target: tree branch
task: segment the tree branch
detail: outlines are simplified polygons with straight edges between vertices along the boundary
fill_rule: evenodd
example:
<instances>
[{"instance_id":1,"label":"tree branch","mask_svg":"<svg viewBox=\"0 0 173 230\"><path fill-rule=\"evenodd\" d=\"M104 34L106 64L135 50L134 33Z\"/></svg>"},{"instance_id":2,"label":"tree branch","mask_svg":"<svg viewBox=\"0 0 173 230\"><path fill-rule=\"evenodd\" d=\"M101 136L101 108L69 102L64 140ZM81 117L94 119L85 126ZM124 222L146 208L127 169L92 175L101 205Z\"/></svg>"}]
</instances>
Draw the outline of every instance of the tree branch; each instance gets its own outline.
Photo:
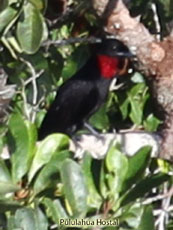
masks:
<instances>
[{"instance_id":1,"label":"tree branch","mask_svg":"<svg viewBox=\"0 0 173 230\"><path fill-rule=\"evenodd\" d=\"M171 36L165 37L163 41L157 41L155 38L141 22L140 24L140 17L132 18L127 8L124 4L122 0L119 0L116 6L113 10L107 21L107 25L105 27L105 31L114 34L117 38L125 43L133 53L135 51L138 62L138 69L145 75L149 85L153 99L154 103L153 103L156 115L163 120L163 124L160 128L160 133L162 137L162 143L160 147L160 157L166 159L173 161L173 117L173 54L173 39ZM100 17L104 11L108 2L107 0L93 0L93 6ZM157 23L156 27L159 32L160 29L158 21L158 17L154 12L154 19Z\"/></svg>"}]
</instances>

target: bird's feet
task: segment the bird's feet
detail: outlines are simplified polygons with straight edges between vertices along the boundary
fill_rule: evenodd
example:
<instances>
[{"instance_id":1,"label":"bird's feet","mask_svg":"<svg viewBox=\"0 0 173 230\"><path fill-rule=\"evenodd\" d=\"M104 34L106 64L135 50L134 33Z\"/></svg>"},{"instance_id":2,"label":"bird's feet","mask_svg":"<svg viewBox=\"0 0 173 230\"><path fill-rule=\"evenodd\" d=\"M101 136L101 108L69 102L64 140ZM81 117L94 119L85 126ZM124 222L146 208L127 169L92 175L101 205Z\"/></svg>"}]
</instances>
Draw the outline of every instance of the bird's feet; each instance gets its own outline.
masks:
<instances>
[{"instance_id":1,"label":"bird's feet","mask_svg":"<svg viewBox=\"0 0 173 230\"><path fill-rule=\"evenodd\" d=\"M84 122L84 128L85 128L93 135L97 137L100 137L101 134L94 129L91 125L86 122Z\"/></svg>"},{"instance_id":2,"label":"bird's feet","mask_svg":"<svg viewBox=\"0 0 173 230\"><path fill-rule=\"evenodd\" d=\"M99 141L100 139L103 143L105 140L104 135L103 135L95 130L91 125L86 122L85 121L84 126L93 136L95 136Z\"/></svg>"}]
</instances>

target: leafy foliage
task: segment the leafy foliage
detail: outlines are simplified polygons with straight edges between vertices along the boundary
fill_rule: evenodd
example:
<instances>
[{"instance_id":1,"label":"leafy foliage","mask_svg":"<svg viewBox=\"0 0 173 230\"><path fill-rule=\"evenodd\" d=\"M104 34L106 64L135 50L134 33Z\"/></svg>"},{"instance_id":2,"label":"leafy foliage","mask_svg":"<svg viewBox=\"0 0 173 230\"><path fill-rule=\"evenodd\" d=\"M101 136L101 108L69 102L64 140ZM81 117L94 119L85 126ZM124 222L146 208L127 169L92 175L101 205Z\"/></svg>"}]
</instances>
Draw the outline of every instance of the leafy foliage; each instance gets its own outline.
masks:
<instances>
[{"instance_id":1,"label":"leafy foliage","mask_svg":"<svg viewBox=\"0 0 173 230\"><path fill-rule=\"evenodd\" d=\"M13 165L18 164L19 152L14 150L10 168L6 161L1 161L1 169L0 186L1 188L0 199L2 210L10 212L7 221L8 229L21 228L26 225L30 229L40 229L40 225L44 229L48 229L49 216L52 223L58 224L62 218L70 219L71 218L96 218L96 212L98 217L104 215L108 218L119 218L121 221L121 225L125 224L131 228L134 224L130 217L126 216L137 215L140 210L142 218L135 223L136 229L145 227L146 221L142 217L145 216L150 219L150 224L153 225L153 220L151 210L144 205L141 205L141 201L145 199L146 194L150 192L152 188L156 188L164 182L171 179L167 174L160 173L154 174L146 174L151 148L147 147L143 147L135 156L129 158L122 154L116 146L111 147L105 159L98 162L102 165L102 171L92 173L92 164L94 161L88 153L81 162L76 162L73 158L73 154L68 151L68 139L65 135L59 134L53 134L48 137L37 146L36 141L34 143L35 147L33 148L34 154L30 155L30 146L26 146L23 150L23 154L27 160L29 157L31 162L26 171L25 164L20 164L20 171L23 178L18 184L19 176L13 173L14 169ZM98 177L99 189L94 180L94 173L98 173ZM18 141L18 136L13 135L14 142ZM24 142L26 138L24 134L20 141ZM25 130L25 126L21 127L23 133ZM133 213L137 205L138 211ZM140 164L135 167L140 158ZM27 126L31 128L33 124ZM110 214L113 210L114 215ZM16 144L16 150L19 146Z\"/></svg>"},{"instance_id":2,"label":"leafy foliage","mask_svg":"<svg viewBox=\"0 0 173 230\"><path fill-rule=\"evenodd\" d=\"M11 158L0 159L0 229L15 230L13 229L45 230L52 228L59 229L60 219L88 218L92 220L101 218L119 220L119 225L112 228L123 230L131 229L142 230L154 229L153 209L159 204L144 204L147 197L154 195L154 191L162 191L164 182L171 186L172 178L168 174L172 170L169 163L161 161L151 160L151 146L146 146L141 149L132 157L125 156L117 144L111 145L104 160L95 161L89 153L85 154L82 160L76 160L73 153L69 151L70 138L62 134L52 134L37 144L37 131L45 113L55 96L55 91L63 82L74 74L86 61L90 54L86 44L73 44L69 43L62 46L49 43L76 36L82 37L87 35L98 26L96 17L86 1L68 0L66 6L60 7L62 1L32 0L2 0L0 7L0 64L8 74L8 80L10 84L16 84L17 88L16 94L12 100L9 120L0 127L0 152L4 152L7 147ZM150 105L151 98L148 87L143 76L135 71L130 77L124 76L125 85L117 91L111 92L106 103L90 120L91 124L100 131L112 131L114 127L118 129L135 127L137 129L142 129L152 132L156 132L161 122L155 115ZM150 6L153 1L135 0L130 3L131 12L142 15L141 20L153 33L155 26ZM163 34L167 34L172 16L172 4L171 0L157 2ZM71 229L67 225L60 229ZM170 222L167 229L171 229L172 222ZM104 225L103 229L112 229Z\"/></svg>"}]
</instances>

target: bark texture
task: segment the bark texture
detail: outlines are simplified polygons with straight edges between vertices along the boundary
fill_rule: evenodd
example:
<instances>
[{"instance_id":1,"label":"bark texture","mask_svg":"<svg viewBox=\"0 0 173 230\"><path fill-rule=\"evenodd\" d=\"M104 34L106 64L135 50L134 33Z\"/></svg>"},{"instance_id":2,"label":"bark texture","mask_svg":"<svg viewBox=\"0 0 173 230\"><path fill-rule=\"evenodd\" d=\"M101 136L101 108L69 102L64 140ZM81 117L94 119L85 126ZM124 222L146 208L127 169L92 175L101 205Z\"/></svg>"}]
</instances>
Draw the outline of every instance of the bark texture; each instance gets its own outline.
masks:
<instances>
[{"instance_id":1,"label":"bark texture","mask_svg":"<svg viewBox=\"0 0 173 230\"><path fill-rule=\"evenodd\" d=\"M107 23L104 29L108 32L114 34L117 38L125 43L129 48L132 52L136 54L138 62L138 69L145 75L148 80L152 95L154 99L154 103L153 106L155 106L158 115L164 122L161 129L162 142L160 148L160 158L167 159L173 161L173 37L169 36L165 37L163 41L157 41L156 39L140 21L139 17L134 18L130 16L129 11L125 5L122 0L118 0L116 5L111 11L107 19ZM93 7L100 18L106 9L109 0L93 0Z\"/></svg>"}]
</instances>

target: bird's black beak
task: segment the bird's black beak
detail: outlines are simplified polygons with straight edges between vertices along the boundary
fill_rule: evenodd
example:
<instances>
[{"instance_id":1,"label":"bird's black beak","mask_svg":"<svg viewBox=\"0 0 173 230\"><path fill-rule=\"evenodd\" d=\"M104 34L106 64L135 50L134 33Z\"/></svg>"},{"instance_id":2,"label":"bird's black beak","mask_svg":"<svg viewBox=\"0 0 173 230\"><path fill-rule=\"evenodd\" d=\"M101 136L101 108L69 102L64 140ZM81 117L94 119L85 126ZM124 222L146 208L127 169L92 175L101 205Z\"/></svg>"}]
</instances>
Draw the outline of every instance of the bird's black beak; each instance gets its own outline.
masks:
<instances>
[{"instance_id":1,"label":"bird's black beak","mask_svg":"<svg viewBox=\"0 0 173 230\"><path fill-rule=\"evenodd\" d=\"M130 58L134 57L136 56L129 51L124 51L122 52L117 52L116 55L118 57L120 57L127 58L125 57Z\"/></svg>"}]
</instances>

